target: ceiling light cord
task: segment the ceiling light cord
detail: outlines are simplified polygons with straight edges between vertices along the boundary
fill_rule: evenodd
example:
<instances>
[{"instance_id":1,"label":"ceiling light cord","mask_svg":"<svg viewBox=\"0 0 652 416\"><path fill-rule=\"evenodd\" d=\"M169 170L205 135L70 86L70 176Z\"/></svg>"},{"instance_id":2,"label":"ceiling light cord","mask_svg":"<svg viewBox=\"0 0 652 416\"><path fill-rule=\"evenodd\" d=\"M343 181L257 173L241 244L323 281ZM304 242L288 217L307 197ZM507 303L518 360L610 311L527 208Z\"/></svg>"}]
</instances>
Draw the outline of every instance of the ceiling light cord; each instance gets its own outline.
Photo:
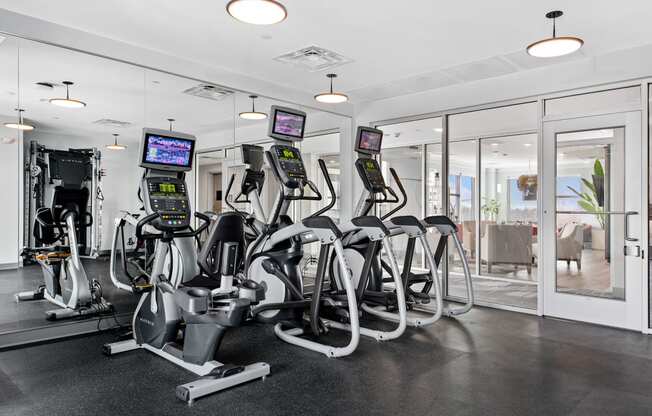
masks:
<instances>
[{"instance_id":1,"label":"ceiling light cord","mask_svg":"<svg viewBox=\"0 0 652 416\"><path fill-rule=\"evenodd\" d=\"M255 99L259 97L256 95L250 95L249 98L251 98L252 102L252 113L255 113Z\"/></svg>"}]
</instances>

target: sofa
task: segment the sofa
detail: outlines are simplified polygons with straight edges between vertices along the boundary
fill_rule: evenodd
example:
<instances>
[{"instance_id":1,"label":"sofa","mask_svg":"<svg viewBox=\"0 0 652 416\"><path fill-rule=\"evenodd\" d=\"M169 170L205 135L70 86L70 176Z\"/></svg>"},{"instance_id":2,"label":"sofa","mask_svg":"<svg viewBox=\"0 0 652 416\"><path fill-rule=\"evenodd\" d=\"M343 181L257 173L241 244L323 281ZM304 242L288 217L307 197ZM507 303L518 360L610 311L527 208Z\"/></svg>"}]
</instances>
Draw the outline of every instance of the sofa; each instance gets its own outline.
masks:
<instances>
[{"instance_id":1,"label":"sofa","mask_svg":"<svg viewBox=\"0 0 652 416\"><path fill-rule=\"evenodd\" d=\"M491 273L493 265L502 264L506 264L526 267L528 274L531 274L533 262L533 233L531 224L486 224L486 229L484 234L481 238L481 261L487 265L487 272Z\"/></svg>"}]
</instances>

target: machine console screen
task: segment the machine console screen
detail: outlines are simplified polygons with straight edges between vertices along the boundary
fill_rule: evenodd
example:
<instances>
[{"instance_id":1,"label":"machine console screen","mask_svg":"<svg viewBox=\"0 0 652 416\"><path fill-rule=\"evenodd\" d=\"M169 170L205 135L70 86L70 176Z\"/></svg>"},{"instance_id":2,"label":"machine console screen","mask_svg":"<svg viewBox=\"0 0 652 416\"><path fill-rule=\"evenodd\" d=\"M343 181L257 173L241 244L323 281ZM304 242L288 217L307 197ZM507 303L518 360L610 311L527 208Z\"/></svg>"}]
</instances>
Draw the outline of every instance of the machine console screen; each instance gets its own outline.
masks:
<instances>
[{"instance_id":1,"label":"machine console screen","mask_svg":"<svg viewBox=\"0 0 652 416\"><path fill-rule=\"evenodd\" d=\"M281 110L277 110L274 114L272 133L279 134L286 136L289 136L298 139L302 139L304 134L305 120L305 116L299 114L295 114Z\"/></svg>"},{"instance_id":2,"label":"machine console screen","mask_svg":"<svg viewBox=\"0 0 652 416\"><path fill-rule=\"evenodd\" d=\"M380 153L382 144L383 134L382 130L369 127L359 126L356 135L355 148L356 152L368 155L375 155Z\"/></svg>"},{"instance_id":3,"label":"machine console screen","mask_svg":"<svg viewBox=\"0 0 652 416\"><path fill-rule=\"evenodd\" d=\"M152 134L147 134L145 140L146 149L144 153L143 162L162 165L181 167L187 168L191 166L194 141L180 138L168 137Z\"/></svg>"},{"instance_id":4,"label":"machine console screen","mask_svg":"<svg viewBox=\"0 0 652 416\"><path fill-rule=\"evenodd\" d=\"M148 213L158 213L159 217L153 225L161 230L172 229L183 229L189 225L191 216L189 201L185 183L182 179L167 177L154 177L145 179L145 189L148 205L147 209Z\"/></svg>"},{"instance_id":5,"label":"machine console screen","mask_svg":"<svg viewBox=\"0 0 652 416\"><path fill-rule=\"evenodd\" d=\"M286 186L295 188L302 185L300 184L307 179L306 172L300 152L297 148L291 146L281 145L274 145L271 150L274 161L282 180Z\"/></svg>"},{"instance_id":6,"label":"machine console screen","mask_svg":"<svg viewBox=\"0 0 652 416\"><path fill-rule=\"evenodd\" d=\"M369 191L375 193L384 191L386 185L377 161L375 159L367 158L360 158L356 161L356 165L365 186Z\"/></svg>"}]
</instances>

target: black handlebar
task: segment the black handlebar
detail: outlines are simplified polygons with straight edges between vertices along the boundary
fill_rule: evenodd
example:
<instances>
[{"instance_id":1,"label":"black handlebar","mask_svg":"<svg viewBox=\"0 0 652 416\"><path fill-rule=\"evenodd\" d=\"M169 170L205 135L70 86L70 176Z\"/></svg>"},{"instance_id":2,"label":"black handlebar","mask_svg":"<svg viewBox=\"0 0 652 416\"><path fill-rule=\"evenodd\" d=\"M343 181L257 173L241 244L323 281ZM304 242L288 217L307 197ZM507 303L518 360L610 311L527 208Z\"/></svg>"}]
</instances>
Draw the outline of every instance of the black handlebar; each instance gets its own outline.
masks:
<instances>
[{"instance_id":1,"label":"black handlebar","mask_svg":"<svg viewBox=\"0 0 652 416\"><path fill-rule=\"evenodd\" d=\"M380 218L384 220L400 210L407 205L407 194L403 185L397 173L394 168L390 168L390 172L394 180L397 185L402 196L403 200L400 204ZM395 200L396 201L385 201L388 202L400 202L398 197L391 187L387 186L386 190L391 193Z\"/></svg>"},{"instance_id":2,"label":"black handlebar","mask_svg":"<svg viewBox=\"0 0 652 416\"><path fill-rule=\"evenodd\" d=\"M142 232L143 227L151 222L155 219L161 215L158 213L153 213L144 217L137 223L135 232L137 239L141 240L148 239L152 239L159 238L159 234L151 234L143 235Z\"/></svg>"},{"instance_id":3,"label":"black handlebar","mask_svg":"<svg viewBox=\"0 0 652 416\"><path fill-rule=\"evenodd\" d=\"M137 224L135 233L137 238L140 240L149 240L167 238L177 238L194 237L198 236L208 228L210 224L210 218L203 213L195 212L195 217L201 219L202 223L196 230L192 231L177 232L171 231L162 233L150 234L143 234L142 230L144 226L152 222L156 219L160 217L160 213L152 213L141 219Z\"/></svg>"},{"instance_id":4,"label":"black handlebar","mask_svg":"<svg viewBox=\"0 0 652 416\"><path fill-rule=\"evenodd\" d=\"M238 212L238 211L231 203L228 198L233 184L236 176L235 174L232 174L229 180L224 198L224 200L228 207L234 211Z\"/></svg>"},{"instance_id":5,"label":"black handlebar","mask_svg":"<svg viewBox=\"0 0 652 416\"><path fill-rule=\"evenodd\" d=\"M335 205L337 198L335 190L330 176L327 170L326 164L323 159L318 159L318 163L321 171L324 177L331 196L331 200L329 204L311 215L310 217L314 217L319 216L325 213L331 209Z\"/></svg>"},{"instance_id":6,"label":"black handlebar","mask_svg":"<svg viewBox=\"0 0 652 416\"><path fill-rule=\"evenodd\" d=\"M314 183L310 180L306 180L302 187L298 188L300 192L299 195L285 195L284 198L286 200L299 200L314 201L318 201L323 198L321 194ZM306 196L304 190L306 185L315 195L313 196Z\"/></svg>"}]
</instances>

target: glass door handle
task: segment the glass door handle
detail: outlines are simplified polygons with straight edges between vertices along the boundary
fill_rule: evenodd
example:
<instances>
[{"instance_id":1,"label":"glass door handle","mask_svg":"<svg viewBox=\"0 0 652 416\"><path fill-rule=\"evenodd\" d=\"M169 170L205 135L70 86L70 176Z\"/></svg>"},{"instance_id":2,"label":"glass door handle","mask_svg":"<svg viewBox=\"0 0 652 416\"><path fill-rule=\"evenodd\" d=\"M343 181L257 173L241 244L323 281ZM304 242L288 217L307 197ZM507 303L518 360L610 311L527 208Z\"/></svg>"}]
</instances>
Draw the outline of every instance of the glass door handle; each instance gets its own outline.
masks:
<instances>
[{"instance_id":1,"label":"glass door handle","mask_svg":"<svg viewBox=\"0 0 652 416\"><path fill-rule=\"evenodd\" d=\"M624 236L625 241L631 242L635 242L639 241L639 239L634 237L630 237L629 234L629 217L633 215L638 215L640 214L636 211L628 211L624 213L625 233L625 238Z\"/></svg>"}]
</instances>

